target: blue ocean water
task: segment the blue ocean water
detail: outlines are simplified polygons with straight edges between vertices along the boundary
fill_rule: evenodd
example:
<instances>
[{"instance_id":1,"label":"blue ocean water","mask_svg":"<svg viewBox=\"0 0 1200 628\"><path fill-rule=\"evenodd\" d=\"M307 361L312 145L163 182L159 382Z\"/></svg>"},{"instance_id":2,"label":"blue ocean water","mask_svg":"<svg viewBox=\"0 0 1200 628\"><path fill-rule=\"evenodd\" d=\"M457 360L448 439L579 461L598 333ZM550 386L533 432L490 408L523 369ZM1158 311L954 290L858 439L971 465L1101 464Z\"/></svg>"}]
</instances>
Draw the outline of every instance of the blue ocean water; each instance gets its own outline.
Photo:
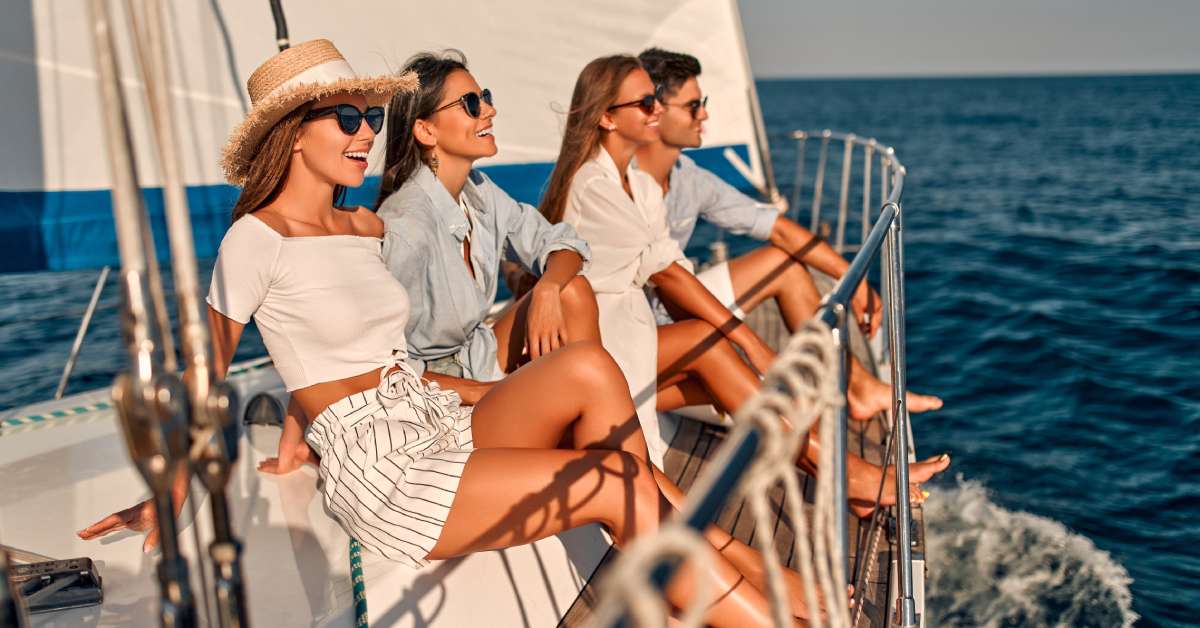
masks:
<instances>
[{"instance_id":1,"label":"blue ocean water","mask_svg":"<svg viewBox=\"0 0 1200 628\"><path fill-rule=\"evenodd\" d=\"M909 382L915 388L944 396L945 410L914 420L920 454L951 450L961 482L946 481L933 498L928 520L933 625L1119 625L1140 614L1144 626L1200 623L1200 272L1200 76L1119 77L767 82L759 84L764 113L782 178L793 170L783 143L790 128L834 128L872 136L895 147L909 171L905 191Z\"/></svg>"},{"instance_id":2,"label":"blue ocean water","mask_svg":"<svg viewBox=\"0 0 1200 628\"><path fill-rule=\"evenodd\" d=\"M905 193L909 374L913 388L943 395L947 408L914 421L919 454L952 451L956 476L940 481L928 506L929 625L1125 625L1195 624L1200 611L1200 335L1200 144L1200 76L1119 77L804 81L763 81L758 87L781 187L789 193L795 164L790 130L831 128L871 136L896 147L909 172ZM45 399L51 396L97 273L89 271L0 276L0 409ZM111 278L69 391L107 386L122 361L115 312L118 296ZM702 226L689 252L700 256L718 233ZM238 358L263 353L251 326ZM757 245L745 239L725 238L734 254Z\"/></svg>"}]
</instances>

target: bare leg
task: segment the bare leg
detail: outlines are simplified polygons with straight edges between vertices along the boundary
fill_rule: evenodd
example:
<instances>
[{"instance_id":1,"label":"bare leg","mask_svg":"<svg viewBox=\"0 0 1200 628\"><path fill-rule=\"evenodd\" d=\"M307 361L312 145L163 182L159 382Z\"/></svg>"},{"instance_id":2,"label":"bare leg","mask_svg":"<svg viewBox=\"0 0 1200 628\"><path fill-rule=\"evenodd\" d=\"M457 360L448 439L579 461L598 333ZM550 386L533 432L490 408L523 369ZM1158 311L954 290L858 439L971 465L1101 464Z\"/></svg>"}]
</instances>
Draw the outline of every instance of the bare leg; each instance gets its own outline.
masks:
<instances>
[{"instance_id":1,"label":"bare leg","mask_svg":"<svg viewBox=\"0 0 1200 628\"><path fill-rule=\"evenodd\" d=\"M473 552L525 544L587 523L600 523L609 529L620 547L636 536L653 532L670 512L670 505L660 492L647 462L625 452L528 449L478 449L470 455L443 531L429 558L446 559ZM669 602L678 607L687 606L695 577L710 578L718 597L709 610L705 621L717 626L767 625L771 619L766 598L720 554L713 550L713 570L698 574L689 564L679 571L666 590Z\"/></svg>"},{"instance_id":2,"label":"bare leg","mask_svg":"<svg viewBox=\"0 0 1200 628\"><path fill-rule=\"evenodd\" d=\"M704 386L703 382L696 378L684 375L679 375L668 380L659 382L656 401L657 409L663 411L697 405L714 405L718 411L729 412L715 401Z\"/></svg>"},{"instance_id":3,"label":"bare leg","mask_svg":"<svg viewBox=\"0 0 1200 628\"><path fill-rule=\"evenodd\" d=\"M705 529L705 537L723 555L760 591L767 591L767 572L763 556L760 551L733 537L725 531L714 524ZM811 617L805 600L803 581L798 573L791 569L784 567L782 571L788 593L788 600L793 616L804 619ZM683 492L667 477L661 471L651 466L662 493L675 508L681 507L685 498ZM817 595L819 600L821 595L818 590Z\"/></svg>"},{"instance_id":4,"label":"bare leg","mask_svg":"<svg viewBox=\"0 0 1200 628\"><path fill-rule=\"evenodd\" d=\"M598 307L590 283L582 276L576 276L559 292L570 343L585 340L599 341ZM507 373L511 373L529 358L523 352L526 342L526 319L531 293L526 293L495 322L493 330L497 338L497 360Z\"/></svg>"},{"instance_id":5,"label":"bare leg","mask_svg":"<svg viewBox=\"0 0 1200 628\"><path fill-rule=\"evenodd\" d=\"M745 311L750 311L768 298L774 298L779 305L786 327L794 332L803 322L814 316L820 300L820 294L807 268L775 246L765 246L729 261L729 271L737 304ZM866 420L891 407L891 387L869 373L857 360L852 359L848 390L851 419ZM910 412L919 413L939 409L943 402L939 397L908 392L907 403Z\"/></svg>"},{"instance_id":6,"label":"bare leg","mask_svg":"<svg viewBox=\"0 0 1200 628\"><path fill-rule=\"evenodd\" d=\"M821 296L810 273L805 266L775 246L764 246L729 261L729 271L737 305L744 311L749 311L769 298L775 299L779 306L785 323L790 331L794 331L801 323L814 315L819 304Z\"/></svg>"},{"instance_id":7,"label":"bare leg","mask_svg":"<svg viewBox=\"0 0 1200 628\"><path fill-rule=\"evenodd\" d=\"M646 447L626 385L617 366L598 344L585 342L565 347L523 367L489 392L475 409L472 431L474 441L480 448L553 448L566 430L572 430L575 442L588 446L622 450L643 460L647 458ZM711 525L705 535L760 592L766 586L764 562L760 553ZM655 477L663 493L674 507L682 503L683 493L664 475L654 468ZM804 609L802 585L798 574L785 569L794 609ZM556 386L584 392L579 395L544 395L545 381L552 376ZM519 421L523 429L511 429Z\"/></svg>"},{"instance_id":8,"label":"bare leg","mask_svg":"<svg viewBox=\"0 0 1200 628\"><path fill-rule=\"evenodd\" d=\"M476 446L482 448L507 447L554 448L569 430L577 446L627 451L643 459L647 459L647 448L623 374L598 341L587 340L573 343L525 365L495 385L477 404L473 413L472 434ZM571 391L571 394L547 394L548 388Z\"/></svg>"},{"instance_id":9,"label":"bare leg","mask_svg":"<svg viewBox=\"0 0 1200 628\"><path fill-rule=\"evenodd\" d=\"M660 388L678 387L690 377L699 380L712 398L723 407L735 409L759 388L760 382L715 328L702 321L693 319L659 327L658 363ZM880 467L847 453L848 495L857 515L864 516L863 507L869 511L875 499L883 471ZM909 492L915 502L924 499L918 485L949 466L948 458L910 465L910 478L915 488ZM797 464L815 475L819 445L815 427L810 432L808 445ZM663 403L685 398L687 390L673 390L659 402L659 410L672 410ZM895 482L887 482L881 504L888 505L895 503Z\"/></svg>"},{"instance_id":10,"label":"bare leg","mask_svg":"<svg viewBox=\"0 0 1200 628\"><path fill-rule=\"evenodd\" d=\"M658 327L658 345L657 360L659 389L670 387L688 379L699 381L712 399L724 409L735 410L759 389L760 381L721 333L708 323L697 319L692 319ZM658 409L665 412L679 406L665 406L663 402L682 398L674 394L658 402Z\"/></svg>"},{"instance_id":11,"label":"bare leg","mask_svg":"<svg viewBox=\"0 0 1200 628\"><path fill-rule=\"evenodd\" d=\"M848 393L851 418L858 420L868 420L877 414L888 410L892 404L892 387L872 375L856 359L851 361L850 375L848 385ZM921 413L941 408L944 402L937 396L920 394L909 391L906 395L906 405L910 413Z\"/></svg>"},{"instance_id":12,"label":"bare leg","mask_svg":"<svg viewBox=\"0 0 1200 628\"><path fill-rule=\"evenodd\" d=\"M894 467L889 466L885 475L882 468L855 455L847 453L847 491L850 508L857 517L864 518L873 512L877 495L880 507L894 505L897 499ZM920 485L948 468L951 462L948 453L909 464L909 488L910 502L918 504L925 500L925 494ZM798 464L807 471L814 474L819 457L821 445L815 427L810 432L809 438ZM882 483L882 495L879 490Z\"/></svg>"}]
</instances>

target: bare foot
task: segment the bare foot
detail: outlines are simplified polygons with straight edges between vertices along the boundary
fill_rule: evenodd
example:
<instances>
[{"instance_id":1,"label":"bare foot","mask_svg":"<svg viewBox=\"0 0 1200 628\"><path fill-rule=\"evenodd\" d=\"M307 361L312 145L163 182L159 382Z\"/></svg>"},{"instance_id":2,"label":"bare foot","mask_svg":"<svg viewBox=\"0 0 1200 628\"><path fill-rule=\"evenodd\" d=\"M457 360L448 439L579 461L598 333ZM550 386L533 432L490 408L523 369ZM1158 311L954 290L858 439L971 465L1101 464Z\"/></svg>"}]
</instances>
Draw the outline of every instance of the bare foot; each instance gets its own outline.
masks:
<instances>
[{"instance_id":1,"label":"bare foot","mask_svg":"<svg viewBox=\"0 0 1200 628\"><path fill-rule=\"evenodd\" d=\"M848 390L850 417L859 421L869 420L878 413L887 411L892 405L892 387L876 378L860 367L853 368ZM915 414L940 409L944 402L936 396L919 394L909 391L906 396L906 403L908 411Z\"/></svg>"},{"instance_id":2,"label":"bare foot","mask_svg":"<svg viewBox=\"0 0 1200 628\"><path fill-rule=\"evenodd\" d=\"M851 459L848 458L848 496L850 509L858 518L865 518L874 511L876 495L880 495L879 506L890 506L896 503L896 485L893 468L889 467L883 482L883 490L880 496L881 469L879 466L863 461L850 467ZM912 504L921 504L928 496L928 492L922 489L920 485L948 468L951 462L948 453L909 464L909 497Z\"/></svg>"}]
</instances>

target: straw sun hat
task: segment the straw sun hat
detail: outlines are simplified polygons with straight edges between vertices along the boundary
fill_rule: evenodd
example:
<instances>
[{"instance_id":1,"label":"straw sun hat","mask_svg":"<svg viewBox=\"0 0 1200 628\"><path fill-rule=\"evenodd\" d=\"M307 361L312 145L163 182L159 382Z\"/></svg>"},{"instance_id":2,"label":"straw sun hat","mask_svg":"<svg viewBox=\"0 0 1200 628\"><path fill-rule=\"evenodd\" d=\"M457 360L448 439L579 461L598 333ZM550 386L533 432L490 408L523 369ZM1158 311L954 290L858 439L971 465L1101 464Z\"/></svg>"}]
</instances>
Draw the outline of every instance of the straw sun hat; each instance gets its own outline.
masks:
<instances>
[{"instance_id":1,"label":"straw sun hat","mask_svg":"<svg viewBox=\"0 0 1200 628\"><path fill-rule=\"evenodd\" d=\"M223 150L221 166L227 179L235 185L244 186L251 162L258 147L272 127L281 119L304 103L338 93L357 93L365 96L370 106L385 105L396 91L416 91L419 79L411 72L397 76L359 77L332 43L324 38L298 44L282 51L269 59L256 69L246 83L252 106L244 120L234 128Z\"/></svg>"}]
</instances>

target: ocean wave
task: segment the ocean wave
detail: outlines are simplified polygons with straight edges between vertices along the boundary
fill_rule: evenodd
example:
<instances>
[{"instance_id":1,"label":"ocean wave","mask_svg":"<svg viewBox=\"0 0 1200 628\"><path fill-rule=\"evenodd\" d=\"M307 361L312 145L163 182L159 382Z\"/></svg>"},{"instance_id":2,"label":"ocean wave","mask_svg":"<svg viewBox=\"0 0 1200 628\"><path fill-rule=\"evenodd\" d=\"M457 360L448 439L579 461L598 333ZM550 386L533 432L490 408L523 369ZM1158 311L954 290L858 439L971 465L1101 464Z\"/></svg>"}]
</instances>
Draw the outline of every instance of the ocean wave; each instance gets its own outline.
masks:
<instances>
[{"instance_id":1,"label":"ocean wave","mask_svg":"<svg viewBox=\"0 0 1200 628\"><path fill-rule=\"evenodd\" d=\"M1123 567L1086 537L1072 532L1057 521L1028 513L1009 511L991 501L982 483L960 479L956 487L936 490L925 506L926 536L929 575L926 625L995 626L1029 625L1048 626L1131 626L1139 617L1132 609L1131 577Z\"/></svg>"}]
</instances>

